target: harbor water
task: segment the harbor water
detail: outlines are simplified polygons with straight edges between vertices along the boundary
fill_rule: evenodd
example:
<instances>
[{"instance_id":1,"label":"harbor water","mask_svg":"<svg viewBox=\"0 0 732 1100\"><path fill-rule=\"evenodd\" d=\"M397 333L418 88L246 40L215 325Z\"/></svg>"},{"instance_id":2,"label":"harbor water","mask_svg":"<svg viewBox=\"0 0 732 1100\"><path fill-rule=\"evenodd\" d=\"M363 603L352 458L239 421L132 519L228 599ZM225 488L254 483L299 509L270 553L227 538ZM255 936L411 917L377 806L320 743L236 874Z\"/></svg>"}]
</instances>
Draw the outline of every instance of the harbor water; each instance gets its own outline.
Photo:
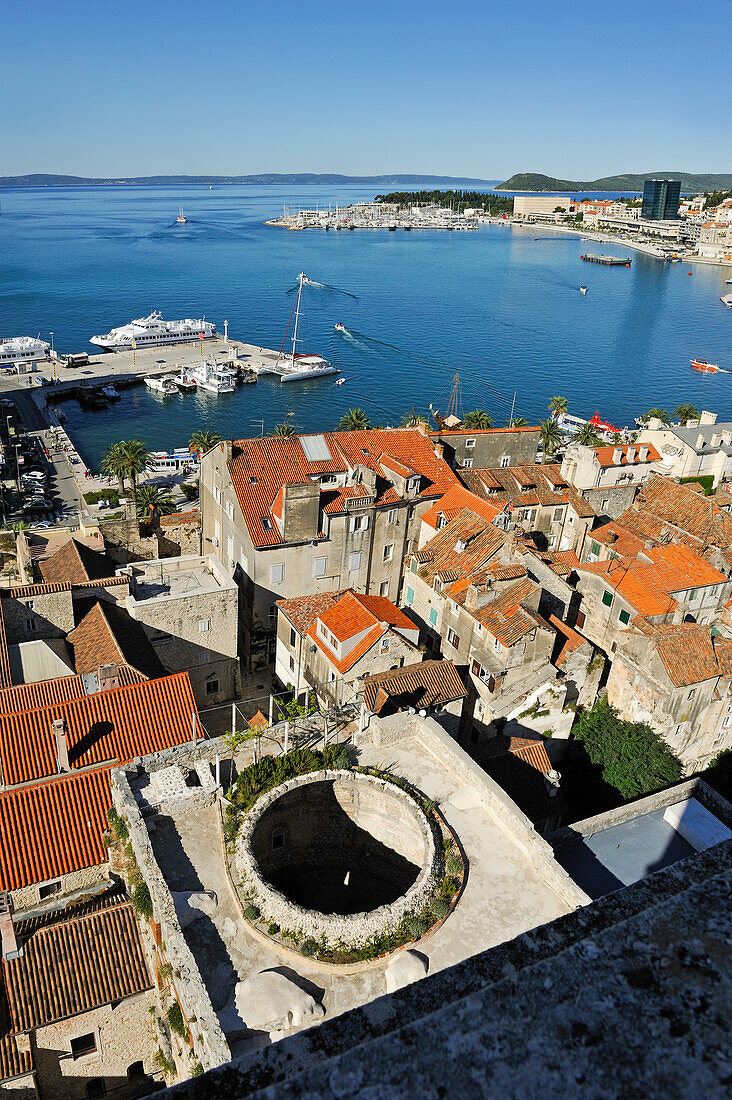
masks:
<instances>
[{"instance_id":1,"label":"harbor water","mask_svg":"<svg viewBox=\"0 0 732 1100\"><path fill-rule=\"evenodd\" d=\"M360 405L375 424L397 424L410 409L446 408L455 372L460 370L462 410L482 407L504 425L516 393L515 413L535 423L555 393L567 396L571 413L588 418L596 411L621 427L654 405L670 410L687 401L732 419L732 376L701 375L690 370L689 359L701 357L732 370L732 313L718 301L732 270L714 266L663 263L628 248L625 242L598 245L539 227L481 226L477 232L356 230L291 232L262 224L289 208L368 200L374 192L360 188L270 187L125 187L10 189L0 192L0 335L49 335L60 352L94 351L88 338L156 309L167 319L205 316L222 329L227 318L230 336L265 347L280 347L290 313L298 272L309 275L301 352L319 352L340 368L342 375L285 384L268 375L230 395L191 394L165 399L140 386L125 390L121 401L100 412L83 411L74 400L63 403L68 431L88 463L95 468L107 443L134 435L154 450L185 446L193 429L214 428L227 437L259 435L285 419L300 431L332 429L345 409ZM584 264L579 256L586 251L632 256L631 268ZM180 205L189 219L184 225L175 220ZM346 333L334 333L336 321L346 326Z\"/></svg>"}]
</instances>

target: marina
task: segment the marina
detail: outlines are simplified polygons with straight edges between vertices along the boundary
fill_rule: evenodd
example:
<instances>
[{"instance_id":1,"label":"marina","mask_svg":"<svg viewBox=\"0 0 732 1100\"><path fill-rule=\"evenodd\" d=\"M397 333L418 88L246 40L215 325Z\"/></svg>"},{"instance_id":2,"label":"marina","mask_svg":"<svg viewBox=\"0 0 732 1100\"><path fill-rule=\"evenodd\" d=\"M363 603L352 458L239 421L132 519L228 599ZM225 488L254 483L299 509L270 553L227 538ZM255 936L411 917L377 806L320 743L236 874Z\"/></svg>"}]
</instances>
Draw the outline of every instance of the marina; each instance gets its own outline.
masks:
<instances>
[{"instance_id":1,"label":"marina","mask_svg":"<svg viewBox=\"0 0 732 1100\"><path fill-rule=\"evenodd\" d=\"M293 211L285 206L281 217L267 220L265 224L284 228L293 231L309 229L334 230L354 230L358 229L395 231L400 230L443 230L454 231L477 230L478 222L476 216L469 217L438 205L415 205L404 208L393 203L363 202L333 209L300 209Z\"/></svg>"}]
</instances>

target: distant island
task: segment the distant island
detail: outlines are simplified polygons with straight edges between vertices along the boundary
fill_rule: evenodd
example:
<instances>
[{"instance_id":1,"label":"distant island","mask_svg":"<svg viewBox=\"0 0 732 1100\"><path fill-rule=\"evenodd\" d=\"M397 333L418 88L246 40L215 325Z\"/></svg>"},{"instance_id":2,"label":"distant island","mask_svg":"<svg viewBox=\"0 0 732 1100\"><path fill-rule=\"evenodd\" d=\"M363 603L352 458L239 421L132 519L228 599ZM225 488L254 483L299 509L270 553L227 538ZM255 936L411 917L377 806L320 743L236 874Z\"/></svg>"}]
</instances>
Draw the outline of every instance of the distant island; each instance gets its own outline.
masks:
<instances>
[{"instance_id":1,"label":"distant island","mask_svg":"<svg viewBox=\"0 0 732 1100\"><path fill-rule=\"evenodd\" d=\"M448 207L460 213L469 208L479 209L493 216L513 212L513 201L511 197L497 195L491 192L456 189L444 190L432 189L434 190L400 191L377 195L374 200L401 205L424 204Z\"/></svg>"},{"instance_id":2,"label":"distant island","mask_svg":"<svg viewBox=\"0 0 732 1100\"><path fill-rule=\"evenodd\" d=\"M0 187L124 186L259 185L286 184L291 185L349 185L369 187L391 187L429 185L436 186L466 185L492 187L491 181L472 178L401 174L364 176L351 176L336 174L295 173L291 174L266 173L251 175L230 176L206 175L161 175L137 177L91 178L71 175L33 174L0 177Z\"/></svg>"},{"instance_id":3,"label":"distant island","mask_svg":"<svg viewBox=\"0 0 732 1100\"><path fill-rule=\"evenodd\" d=\"M589 191L600 191L637 192L642 191L645 179L680 179L682 192L701 192L732 189L732 174L691 173L674 171L656 171L638 174L631 173L605 177L589 181L576 181L560 179L537 173L518 173L496 187L496 191L520 191L545 192L568 191L572 192Z\"/></svg>"}]
</instances>

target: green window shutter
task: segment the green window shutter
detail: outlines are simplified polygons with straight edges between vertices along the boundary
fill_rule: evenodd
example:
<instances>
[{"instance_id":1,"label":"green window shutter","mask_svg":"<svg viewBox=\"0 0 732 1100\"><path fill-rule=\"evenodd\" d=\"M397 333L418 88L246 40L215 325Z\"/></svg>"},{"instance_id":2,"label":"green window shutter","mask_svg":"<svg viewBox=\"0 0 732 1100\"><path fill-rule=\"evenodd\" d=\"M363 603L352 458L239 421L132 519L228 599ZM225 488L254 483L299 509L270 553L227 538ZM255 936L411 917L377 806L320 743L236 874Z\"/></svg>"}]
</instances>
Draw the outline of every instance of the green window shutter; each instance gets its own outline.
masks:
<instances>
[{"instance_id":1,"label":"green window shutter","mask_svg":"<svg viewBox=\"0 0 732 1100\"><path fill-rule=\"evenodd\" d=\"M603 592L602 601L603 605L610 607L613 602L613 593L607 590Z\"/></svg>"},{"instance_id":2,"label":"green window shutter","mask_svg":"<svg viewBox=\"0 0 732 1100\"><path fill-rule=\"evenodd\" d=\"M600 544L596 541L593 540L591 543L591 552L594 554L599 554L600 550Z\"/></svg>"},{"instance_id":3,"label":"green window shutter","mask_svg":"<svg viewBox=\"0 0 732 1100\"><path fill-rule=\"evenodd\" d=\"M630 616L629 612L625 610L621 610L619 614L619 619L621 623L625 625L629 622Z\"/></svg>"},{"instance_id":4,"label":"green window shutter","mask_svg":"<svg viewBox=\"0 0 732 1100\"><path fill-rule=\"evenodd\" d=\"M414 591L411 587L407 587L406 596L407 603L412 604L414 600Z\"/></svg>"},{"instance_id":5,"label":"green window shutter","mask_svg":"<svg viewBox=\"0 0 732 1100\"><path fill-rule=\"evenodd\" d=\"M431 608L429 615L429 621L432 626L436 625L437 621L437 611L435 608Z\"/></svg>"},{"instance_id":6,"label":"green window shutter","mask_svg":"<svg viewBox=\"0 0 732 1100\"><path fill-rule=\"evenodd\" d=\"M412 574L416 574L418 570L418 564L415 558L411 559L410 567Z\"/></svg>"}]
</instances>

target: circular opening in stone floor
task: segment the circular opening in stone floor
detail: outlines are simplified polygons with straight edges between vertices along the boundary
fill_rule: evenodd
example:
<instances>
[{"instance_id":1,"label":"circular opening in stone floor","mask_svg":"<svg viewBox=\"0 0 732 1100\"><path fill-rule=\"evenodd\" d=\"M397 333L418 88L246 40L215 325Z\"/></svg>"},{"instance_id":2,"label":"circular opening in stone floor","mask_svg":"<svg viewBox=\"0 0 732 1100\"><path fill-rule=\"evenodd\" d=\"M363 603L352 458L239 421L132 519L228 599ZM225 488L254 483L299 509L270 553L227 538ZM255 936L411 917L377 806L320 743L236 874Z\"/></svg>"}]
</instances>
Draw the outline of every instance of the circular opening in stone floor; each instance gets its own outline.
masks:
<instances>
[{"instance_id":1,"label":"circular opening in stone floor","mask_svg":"<svg viewBox=\"0 0 732 1100\"><path fill-rule=\"evenodd\" d=\"M353 778L310 782L285 793L263 811L253 830L250 847L263 878L292 902L319 913L345 915L366 912L391 903L407 892L417 879L426 856L425 837L419 822L420 808L386 789Z\"/></svg>"}]
</instances>

